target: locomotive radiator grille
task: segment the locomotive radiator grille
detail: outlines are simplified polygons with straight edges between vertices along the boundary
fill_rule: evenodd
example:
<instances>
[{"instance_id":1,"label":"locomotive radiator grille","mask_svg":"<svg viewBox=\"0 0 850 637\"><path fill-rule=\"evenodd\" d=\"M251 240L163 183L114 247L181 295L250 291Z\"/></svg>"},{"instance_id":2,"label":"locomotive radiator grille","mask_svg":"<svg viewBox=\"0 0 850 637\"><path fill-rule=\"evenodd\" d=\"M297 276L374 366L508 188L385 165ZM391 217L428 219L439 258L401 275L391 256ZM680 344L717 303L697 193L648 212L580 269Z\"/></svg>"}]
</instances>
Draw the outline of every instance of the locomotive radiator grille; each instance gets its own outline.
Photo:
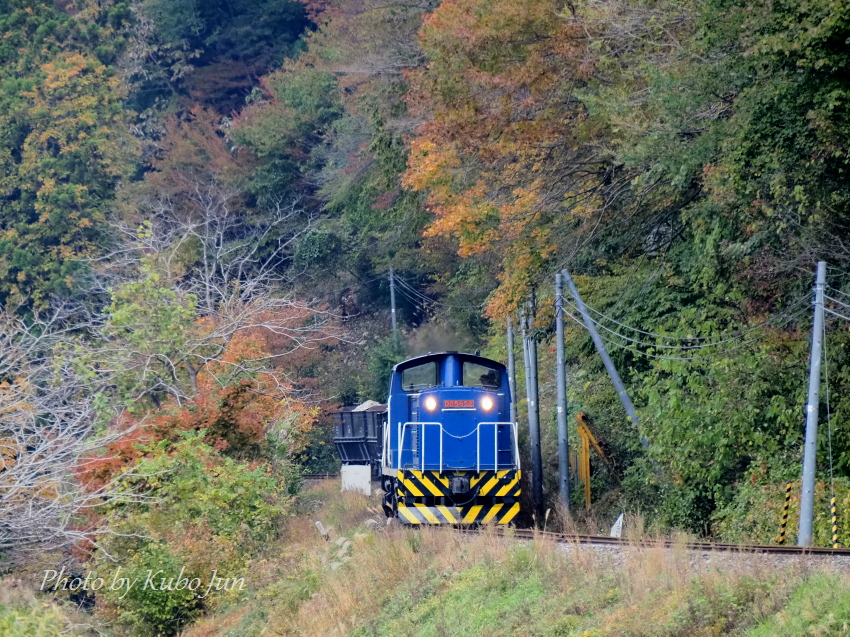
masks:
<instances>
[{"instance_id":1,"label":"locomotive radiator grille","mask_svg":"<svg viewBox=\"0 0 850 637\"><path fill-rule=\"evenodd\" d=\"M475 505L464 507L442 506L429 506L422 504L407 505L402 503L398 505L399 518L402 522L410 524L484 524L491 523L501 525L510 523L519 512L520 506L518 502L512 503L498 503L491 505Z\"/></svg>"},{"instance_id":2,"label":"locomotive radiator grille","mask_svg":"<svg viewBox=\"0 0 850 637\"><path fill-rule=\"evenodd\" d=\"M453 474L441 474L436 471L429 471L405 470L399 474L397 496L402 497L471 497L475 496L520 497L520 480L521 474L519 470L484 471L477 473L454 472ZM452 490L451 478L455 475L469 478L469 491L465 494L460 494Z\"/></svg>"}]
</instances>

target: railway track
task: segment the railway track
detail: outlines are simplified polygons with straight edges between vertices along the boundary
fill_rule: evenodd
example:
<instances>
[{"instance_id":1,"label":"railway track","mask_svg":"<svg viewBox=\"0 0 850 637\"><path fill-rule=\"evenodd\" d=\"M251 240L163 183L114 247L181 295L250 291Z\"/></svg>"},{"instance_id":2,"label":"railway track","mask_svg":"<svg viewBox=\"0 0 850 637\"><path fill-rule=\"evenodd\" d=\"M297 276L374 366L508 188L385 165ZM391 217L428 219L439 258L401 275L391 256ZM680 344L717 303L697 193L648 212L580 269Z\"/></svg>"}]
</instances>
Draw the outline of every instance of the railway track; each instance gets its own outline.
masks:
<instances>
[{"instance_id":1,"label":"railway track","mask_svg":"<svg viewBox=\"0 0 850 637\"><path fill-rule=\"evenodd\" d=\"M674 546L682 547L692 551L737 553L738 554L764 554L814 556L841 556L850 560L850 548L801 547L786 545L744 545L725 543L694 541L683 542L666 539L656 539L646 538L638 540L623 538L577 534L566 534L518 528L504 529L497 527L492 527L499 534L522 540L544 539L558 543L618 547L634 546L650 548L659 547L670 548ZM320 480L339 477L338 474L303 474L304 480ZM468 526L461 531L465 533L477 533L482 529Z\"/></svg>"},{"instance_id":2,"label":"railway track","mask_svg":"<svg viewBox=\"0 0 850 637\"><path fill-rule=\"evenodd\" d=\"M619 547L634 546L650 548L659 547L670 548L675 546L684 548L692 551L736 553L741 554L771 554L817 556L839 556L850 558L850 548L801 547L782 545L747 545L694 541L682 542L664 539L646 539L634 540L627 538L546 532L524 529L511 529L505 530L497 529L498 533L522 540L544 539L558 543ZM478 533L479 529L465 529L464 532Z\"/></svg>"}]
</instances>

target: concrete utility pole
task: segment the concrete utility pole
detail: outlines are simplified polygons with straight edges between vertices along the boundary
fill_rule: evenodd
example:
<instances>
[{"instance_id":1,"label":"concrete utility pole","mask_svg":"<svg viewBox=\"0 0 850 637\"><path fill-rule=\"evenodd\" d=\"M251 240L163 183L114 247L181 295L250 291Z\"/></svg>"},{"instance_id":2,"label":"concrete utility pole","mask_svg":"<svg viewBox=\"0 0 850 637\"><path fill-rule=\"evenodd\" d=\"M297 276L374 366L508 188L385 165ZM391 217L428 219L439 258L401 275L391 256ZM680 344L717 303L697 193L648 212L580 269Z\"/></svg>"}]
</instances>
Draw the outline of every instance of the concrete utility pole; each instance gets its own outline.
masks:
<instances>
[{"instance_id":1,"label":"concrete utility pole","mask_svg":"<svg viewBox=\"0 0 850 637\"><path fill-rule=\"evenodd\" d=\"M532 467L532 493L535 510L538 520L542 519L543 507L542 472L542 459L540 443L537 370L537 359L536 342L529 332L532 325L528 315L524 313L522 319L522 334L524 346L524 357L526 377L528 417L530 441L530 451Z\"/></svg>"},{"instance_id":2,"label":"concrete utility pole","mask_svg":"<svg viewBox=\"0 0 850 637\"><path fill-rule=\"evenodd\" d=\"M558 272L555 277L556 319L556 349L557 418L558 436L559 466L559 501L564 510L568 512L570 508L569 479L569 449L567 419L567 399L566 376L564 349L564 324L562 286L562 275Z\"/></svg>"},{"instance_id":3,"label":"concrete utility pole","mask_svg":"<svg viewBox=\"0 0 850 637\"><path fill-rule=\"evenodd\" d=\"M606 369L616 389L618 396L634 426L638 426L639 422L634 406L626 389L591 318L585 305L567 269L563 269L563 274L573 296L587 328ZM650 444L645 437L641 435L641 444L646 447Z\"/></svg>"},{"instance_id":4,"label":"concrete utility pole","mask_svg":"<svg viewBox=\"0 0 850 637\"><path fill-rule=\"evenodd\" d=\"M515 367L514 344L514 334L510 316L508 316L506 321L507 323L507 353L510 397L510 421L516 424L516 378Z\"/></svg>"},{"instance_id":5,"label":"concrete utility pole","mask_svg":"<svg viewBox=\"0 0 850 637\"><path fill-rule=\"evenodd\" d=\"M389 269L390 297L391 303L391 314L393 337L396 344L398 343L397 316L396 311L395 286L393 269L391 266Z\"/></svg>"},{"instance_id":6,"label":"concrete utility pole","mask_svg":"<svg viewBox=\"0 0 850 637\"><path fill-rule=\"evenodd\" d=\"M826 278L826 262L820 261L817 266L815 293L809 385L806 412L806 424L800 514L798 530L798 546L804 547L812 545L812 535L818 424L818 416L824 318L824 298Z\"/></svg>"}]
</instances>

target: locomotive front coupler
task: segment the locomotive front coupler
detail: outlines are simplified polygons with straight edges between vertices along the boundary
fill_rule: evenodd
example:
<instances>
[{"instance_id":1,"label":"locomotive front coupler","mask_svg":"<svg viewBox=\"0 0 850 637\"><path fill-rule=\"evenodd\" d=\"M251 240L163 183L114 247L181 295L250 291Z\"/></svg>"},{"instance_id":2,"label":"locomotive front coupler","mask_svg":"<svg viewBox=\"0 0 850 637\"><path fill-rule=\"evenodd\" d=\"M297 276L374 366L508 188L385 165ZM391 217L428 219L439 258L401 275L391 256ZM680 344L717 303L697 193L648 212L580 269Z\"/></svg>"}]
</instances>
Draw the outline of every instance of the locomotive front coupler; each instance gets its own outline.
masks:
<instances>
[{"instance_id":1,"label":"locomotive front coupler","mask_svg":"<svg viewBox=\"0 0 850 637\"><path fill-rule=\"evenodd\" d=\"M463 476L452 476L450 479L450 489L452 494L457 495L461 495L469 492L470 488L470 481L469 477Z\"/></svg>"}]
</instances>

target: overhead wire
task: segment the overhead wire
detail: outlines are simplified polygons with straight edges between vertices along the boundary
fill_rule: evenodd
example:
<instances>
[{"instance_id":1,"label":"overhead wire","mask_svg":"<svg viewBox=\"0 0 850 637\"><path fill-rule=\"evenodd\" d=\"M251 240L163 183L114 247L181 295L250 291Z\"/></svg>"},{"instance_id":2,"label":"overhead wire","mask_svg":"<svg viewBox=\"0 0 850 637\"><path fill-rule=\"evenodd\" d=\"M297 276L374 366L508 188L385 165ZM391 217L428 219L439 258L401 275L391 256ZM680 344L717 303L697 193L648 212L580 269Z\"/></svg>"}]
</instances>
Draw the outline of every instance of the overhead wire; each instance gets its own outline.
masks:
<instances>
[{"instance_id":1,"label":"overhead wire","mask_svg":"<svg viewBox=\"0 0 850 637\"><path fill-rule=\"evenodd\" d=\"M725 342L733 341L768 324L807 300L812 294L808 293L786 308L779 313L755 325L748 327L734 336L702 344L687 346L681 348L697 349L703 347L712 347ZM659 339L686 341L700 341L718 338L719 335L700 337L679 337L654 333L630 326L614 319L584 303L588 310L614 324L637 333ZM681 347L674 345L665 345L653 344L653 346L670 349L677 349ZM599 322L594 320L596 324L602 326Z\"/></svg>"},{"instance_id":2,"label":"overhead wire","mask_svg":"<svg viewBox=\"0 0 850 637\"><path fill-rule=\"evenodd\" d=\"M407 292L417 298L422 302L431 304L432 305L444 305L442 302L432 298L417 290L414 286L398 275L394 275L394 279L399 285L401 290L407 290Z\"/></svg>"},{"instance_id":3,"label":"overhead wire","mask_svg":"<svg viewBox=\"0 0 850 637\"><path fill-rule=\"evenodd\" d=\"M602 340L610 345L623 349L629 350L647 357L666 360L670 360L687 361L705 358L705 356L692 356L688 357L666 356L661 356L640 350L634 347L622 344L614 341L604 336L600 335ZM562 309L565 315L571 319L581 327L587 329L586 325L582 319L576 317L565 309Z\"/></svg>"},{"instance_id":4,"label":"overhead wire","mask_svg":"<svg viewBox=\"0 0 850 637\"><path fill-rule=\"evenodd\" d=\"M609 344L619 348L628 350L654 359L687 361L705 359L717 354L710 351L704 354L684 356L661 355L638 349L637 345L650 349L662 348L659 344L647 343L626 337L601 325L588 316L593 323L609 332L615 336L635 344L635 345L626 345L611 338L600 334L600 338ZM805 312L807 308L802 308L792 313L775 315L772 319L784 317L784 321L779 322L778 325L784 325L796 319ZM724 352L735 351L765 338L762 336L743 341L734 346L723 348ZM563 313L579 325L587 329L587 326L582 319L563 309ZM702 350L707 349L708 345L690 347L680 347L677 351ZM580 314L577 308L569 303L570 308ZM740 340L742 336L726 341ZM804 298L799 301L796 305L806 299Z\"/></svg>"},{"instance_id":5,"label":"overhead wire","mask_svg":"<svg viewBox=\"0 0 850 637\"><path fill-rule=\"evenodd\" d=\"M397 293L403 298L407 299L413 306L427 312L433 312L437 306L435 303L419 298L400 286L396 288Z\"/></svg>"},{"instance_id":6,"label":"overhead wire","mask_svg":"<svg viewBox=\"0 0 850 637\"><path fill-rule=\"evenodd\" d=\"M839 289L832 286L826 285L826 289L830 290L842 296L850 298L850 294L847 293Z\"/></svg>"},{"instance_id":7,"label":"overhead wire","mask_svg":"<svg viewBox=\"0 0 850 637\"><path fill-rule=\"evenodd\" d=\"M358 276L356 281L353 281L347 285L339 288L327 291L323 291L325 295L329 295L346 290L356 284L365 285L369 283L373 282L384 277L383 273L377 275L365 280L361 280Z\"/></svg>"},{"instance_id":8,"label":"overhead wire","mask_svg":"<svg viewBox=\"0 0 850 637\"><path fill-rule=\"evenodd\" d=\"M833 302L843 307L843 308L850 309L850 304L844 302L828 295L824 294L824 298Z\"/></svg>"},{"instance_id":9,"label":"overhead wire","mask_svg":"<svg viewBox=\"0 0 850 637\"><path fill-rule=\"evenodd\" d=\"M399 289L403 291L407 290L408 294L419 299L420 301L428 303L432 305L440 305L440 302L427 296L420 292L413 286L397 275L394 275L394 279L399 285Z\"/></svg>"},{"instance_id":10,"label":"overhead wire","mask_svg":"<svg viewBox=\"0 0 850 637\"><path fill-rule=\"evenodd\" d=\"M837 266L827 265L827 269L833 271L843 278L850 278L850 273L846 272Z\"/></svg>"},{"instance_id":11,"label":"overhead wire","mask_svg":"<svg viewBox=\"0 0 850 637\"><path fill-rule=\"evenodd\" d=\"M674 345L663 343L652 343L630 337L610 328L588 315L588 319L602 329L616 337L639 346L650 348L685 351L690 350L697 350L716 347L716 346L741 340L751 333L786 316L796 316L799 312L793 312L792 310L806 301L811 294L807 294L781 312L758 324L742 331L733 336L712 342L687 345ZM577 313L581 313L576 305L562 297L562 303L565 303ZM644 334L659 337L664 335L656 335L650 332L640 331ZM590 310L590 306L585 306ZM634 330L637 328L629 328Z\"/></svg>"},{"instance_id":12,"label":"overhead wire","mask_svg":"<svg viewBox=\"0 0 850 637\"><path fill-rule=\"evenodd\" d=\"M710 350L719 346L735 343L733 347L726 347L723 351L732 351L762 340L763 336L747 339L747 336L771 324L785 325L797 318L807 309L805 308L794 310L811 298L811 291L780 312L757 324L750 326L727 337L720 335L689 337L678 337L666 334L660 334L634 327L613 318L591 306L585 305L588 312L598 316L600 320L588 315L589 320L607 334L599 335L605 342L613 346L631 351L651 358L667 360L698 360L714 355ZM425 295L403 278L395 274L394 279L398 284L397 289L402 296L415 305L424 309L428 306L440 306L455 309L481 309L485 304L460 306L446 303ZM586 328L584 320L575 315L581 313L577 306L562 296L563 303L573 310L574 314L563 309L564 313L576 323ZM626 335L604 324L602 320L634 333L668 342L651 342ZM707 354L687 356L677 356L656 354L646 350L660 350L681 352L709 350ZM832 311L836 315L849 321L849 318ZM678 340L677 344L669 343ZM834 301L842 305L840 301Z\"/></svg>"},{"instance_id":13,"label":"overhead wire","mask_svg":"<svg viewBox=\"0 0 850 637\"><path fill-rule=\"evenodd\" d=\"M406 288L411 293L419 298L424 302L453 309L481 309L485 304L471 305L455 305L436 300L420 292L411 284L401 277L394 274L394 280L398 282L402 288Z\"/></svg>"},{"instance_id":14,"label":"overhead wire","mask_svg":"<svg viewBox=\"0 0 850 637\"><path fill-rule=\"evenodd\" d=\"M850 305L845 304L836 302L835 300L825 295L824 294L824 298L834 302L835 303L840 306L841 309L846 310L850 310ZM837 313L833 308L833 313L837 315L839 315ZM826 308L826 306L824 306L825 311L826 310L830 310L830 308Z\"/></svg>"},{"instance_id":15,"label":"overhead wire","mask_svg":"<svg viewBox=\"0 0 850 637\"><path fill-rule=\"evenodd\" d=\"M426 310L433 308L433 304L429 304L425 302L413 295L408 292L402 288L397 288L397 292L401 297L406 299L416 307Z\"/></svg>"},{"instance_id":16,"label":"overhead wire","mask_svg":"<svg viewBox=\"0 0 850 637\"><path fill-rule=\"evenodd\" d=\"M401 296L407 299L416 306L424 308L430 307L432 308L438 305L433 301L402 286L398 286L396 290Z\"/></svg>"}]
</instances>

